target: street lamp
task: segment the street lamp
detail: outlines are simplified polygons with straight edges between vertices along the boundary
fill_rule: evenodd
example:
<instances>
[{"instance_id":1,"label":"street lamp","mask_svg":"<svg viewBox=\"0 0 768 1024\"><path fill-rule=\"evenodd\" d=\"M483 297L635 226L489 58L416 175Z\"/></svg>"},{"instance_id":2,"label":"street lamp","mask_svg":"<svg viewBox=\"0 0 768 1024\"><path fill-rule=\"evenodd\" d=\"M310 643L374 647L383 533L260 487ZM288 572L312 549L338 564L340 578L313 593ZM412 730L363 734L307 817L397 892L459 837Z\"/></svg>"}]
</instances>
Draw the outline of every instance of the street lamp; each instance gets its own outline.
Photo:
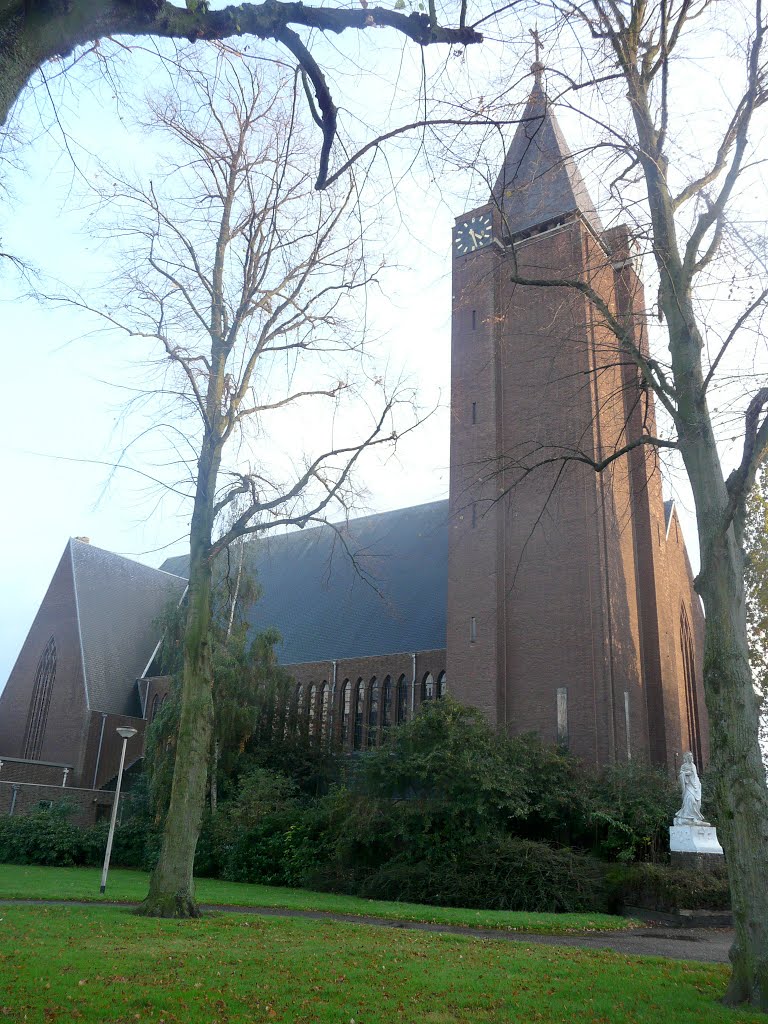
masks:
<instances>
[{"instance_id":1,"label":"street lamp","mask_svg":"<svg viewBox=\"0 0 768 1024\"><path fill-rule=\"evenodd\" d=\"M115 827L121 787L127 743L137 732L136 728L126 727L118 727L116 731L122 737L123 741L115 793L102 872L101 876L100 893L105 892Z\"/></svg>"}]
</instances>

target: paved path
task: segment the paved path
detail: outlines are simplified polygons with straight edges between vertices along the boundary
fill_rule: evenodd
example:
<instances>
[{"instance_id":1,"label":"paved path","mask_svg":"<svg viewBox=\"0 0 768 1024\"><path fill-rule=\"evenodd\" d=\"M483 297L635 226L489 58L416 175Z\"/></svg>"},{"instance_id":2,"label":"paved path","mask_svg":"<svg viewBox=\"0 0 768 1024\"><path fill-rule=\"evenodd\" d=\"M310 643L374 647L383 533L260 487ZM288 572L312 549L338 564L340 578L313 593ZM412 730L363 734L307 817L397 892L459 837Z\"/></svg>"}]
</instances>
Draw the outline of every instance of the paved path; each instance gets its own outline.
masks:
<instances>
[{"instance_id":1,"label":"paved path","mask_svg":"<svg viewBox=\"0 0 768 1024\"><path fill-rule=\"evenodd\" d=\"M733 931L729 929L692 929L652 926L644 926L621 931L610 931L557 935L547 935L378 918L319 911L309 911L280 908L202 904L203 911L340 921L344 923L468 936L476 939L594 949L605 949L632 956L642 955L707 962L728 963L728 951L733 940ZM104 901L30 900L1 899L0 905L26 904L95 907L129 907L133 904Z\"/></svg>"}]
</instances>

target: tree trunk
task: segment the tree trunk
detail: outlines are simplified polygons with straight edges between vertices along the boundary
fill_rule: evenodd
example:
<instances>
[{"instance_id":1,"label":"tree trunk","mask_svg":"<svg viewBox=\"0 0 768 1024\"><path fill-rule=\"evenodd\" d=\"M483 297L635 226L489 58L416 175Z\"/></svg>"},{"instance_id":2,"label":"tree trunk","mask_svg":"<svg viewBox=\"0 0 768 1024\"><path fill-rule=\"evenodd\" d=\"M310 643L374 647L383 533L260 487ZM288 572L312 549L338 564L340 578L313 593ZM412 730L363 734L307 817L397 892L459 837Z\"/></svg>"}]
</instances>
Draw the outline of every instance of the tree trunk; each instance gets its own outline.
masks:
<instances>
[{"instance_id":1,"label":"tree trunk","mask_svg":"<svg viewBox=\"0 0 768 1024\"><path fill-rule=\"evenodd\" d=\"M710 548L708 562L698 581L706 612L704 675L712 751L710 770L715 776L719 835L727 860L736 937L730 953L733 969L725 1000L728 1005L750 1004L768 1012L768 791L756 727L759 713L758 700L752 682L747 642L743 572L743 556L731 529L715 548Z\"/></svg>"},{"instance_id":2,"label":"tree trunk","mask_svg":"<svg viewBox=\"0 0 768 1024\"><path fill-rule=\"evenodd\" d=\"M768 787L759 742L759 704L751 673L747 635L744 555L733 521L727 522L728 494L706 405L690 403L681 448L695 498L702 569L696 582L705 610L704 686L710 726L710 771L714 777L718 832L727 862L736 937L730 952L732 974L724 1001L729 1005L749 1004L768 1012Z\"/></svg>"},{"instance_id":3,"label":"tree trunk","mask_svg":"<svg viewBox=\"0 0 768 1024\"><path fill-rule=\"evenodd\" d=\"M217 813L218 795L217 778L219 759L219 744L218 739L214 739L212 757L212 761L210 777L210 807L212 816Z\"/></svg>"},{"instance_id":4,"label":"tree trunk","mask_svg":"<svg viewBox=\"0 0 768 1024\"><path fill-rule=\"evenodd\" d=\"M210 638L212 571L210 559L213 512L213 497L220 458L209 442L204 445L199 465L197 488L190 532L190 572L185 633L180 719L170 803L165 823L160 857L151 877L149 894L136 912L145 916L183 918L201 916L194 898L193 866L204 808L213 725L213 680Z\"/></svg>"}]
</instances>

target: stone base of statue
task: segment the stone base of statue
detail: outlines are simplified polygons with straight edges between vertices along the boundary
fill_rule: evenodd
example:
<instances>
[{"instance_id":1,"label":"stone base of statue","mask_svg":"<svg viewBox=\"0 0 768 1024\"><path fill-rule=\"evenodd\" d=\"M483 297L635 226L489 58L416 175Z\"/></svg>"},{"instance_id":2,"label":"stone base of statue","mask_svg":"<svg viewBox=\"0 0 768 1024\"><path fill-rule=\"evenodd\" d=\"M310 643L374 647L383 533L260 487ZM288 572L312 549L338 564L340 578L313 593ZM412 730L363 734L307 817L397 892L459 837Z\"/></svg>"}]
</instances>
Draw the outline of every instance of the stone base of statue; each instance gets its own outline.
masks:
<instances>
[{"instance_id":1,"label":"stone base of statue","mask_svg":"<svg viewBox=\"0 0 768 1024\"><path fill-rule=\"evenodd\" d=\"M723 851L718 841L715 827L708 824L687 824L670 826L670 848L672 865L703 870L716 867L722 864Z\"/></svg>"}]
</instances>

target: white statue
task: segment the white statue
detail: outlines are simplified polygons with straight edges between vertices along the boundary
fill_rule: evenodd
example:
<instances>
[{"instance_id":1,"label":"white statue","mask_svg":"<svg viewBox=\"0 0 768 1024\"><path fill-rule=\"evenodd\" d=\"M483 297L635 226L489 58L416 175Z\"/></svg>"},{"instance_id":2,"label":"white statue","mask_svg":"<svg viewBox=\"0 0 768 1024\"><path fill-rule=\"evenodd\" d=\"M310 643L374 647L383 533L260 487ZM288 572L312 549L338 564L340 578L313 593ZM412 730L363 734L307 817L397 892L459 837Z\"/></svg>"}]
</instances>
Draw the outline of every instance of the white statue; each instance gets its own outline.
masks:
<instances>
[{"instance_id":1,"label":"white statue","mask_svg":"<svg viewBox=\"0 0 768 1024\"><path fill-rule=\"evenodd\" d=\"M699 825L709 826L709 824L703 817L701 813L701 784L693 757L691 752L686 752L683 756L678 778L679 778L682 794L682 806L675 816L674 821L674 826Z\"/></svg>"}]
</instances>

